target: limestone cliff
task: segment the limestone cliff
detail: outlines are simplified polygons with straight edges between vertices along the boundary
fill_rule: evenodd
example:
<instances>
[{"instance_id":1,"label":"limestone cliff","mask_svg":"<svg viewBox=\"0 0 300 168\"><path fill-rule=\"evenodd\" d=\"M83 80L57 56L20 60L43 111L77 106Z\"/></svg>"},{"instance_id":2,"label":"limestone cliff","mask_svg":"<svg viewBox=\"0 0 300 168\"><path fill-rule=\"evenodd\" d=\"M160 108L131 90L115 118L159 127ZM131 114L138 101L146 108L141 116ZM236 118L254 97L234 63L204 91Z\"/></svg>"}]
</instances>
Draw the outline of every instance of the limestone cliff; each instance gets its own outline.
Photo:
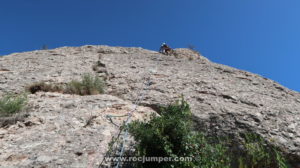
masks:
<instances>
[{"instance_id":1,"label":"limestone cliff","mask_svg":"<svg viewBox=\"0 0 300 168\"><path fill-rule=\"evenodd\" d=\"M190 103L195 121L198 125L199 130L204 129L226 134L237 134L244 131L252 131L258 133L271 143L279 147L291 160L300 161L300 93L288 89L273 81L255 74L218 64L212 62L195 52L188 49L175 49L175 56L167 56L160 53L139 48L110 47L106 46L84 46L80 47L66 47L50 50L45 50L11 54L0 58L0 96L7 92L23 93L25 87L35 82L45 81L51 83L65 83L75 79L79 79L82 74L87 73L95 74L106 79L107 87L104 95L81 96L53 93L38 92L29 96L28 118L13 125L0 128L0 167L29 167L33 166L64 167L95 167L100 161L107 149L107 145L113 135L117 134L118 128L105 117L108 114L124 115L133 108L133 104L142 90L143 96L137 110L134 114L134 119L141 119L155 110L157 106L172 103L182 95ZM93 116L93 121L86 127L87 121ZM121 123L122 118L114 122Z\"/></svg>"}]
</instances>

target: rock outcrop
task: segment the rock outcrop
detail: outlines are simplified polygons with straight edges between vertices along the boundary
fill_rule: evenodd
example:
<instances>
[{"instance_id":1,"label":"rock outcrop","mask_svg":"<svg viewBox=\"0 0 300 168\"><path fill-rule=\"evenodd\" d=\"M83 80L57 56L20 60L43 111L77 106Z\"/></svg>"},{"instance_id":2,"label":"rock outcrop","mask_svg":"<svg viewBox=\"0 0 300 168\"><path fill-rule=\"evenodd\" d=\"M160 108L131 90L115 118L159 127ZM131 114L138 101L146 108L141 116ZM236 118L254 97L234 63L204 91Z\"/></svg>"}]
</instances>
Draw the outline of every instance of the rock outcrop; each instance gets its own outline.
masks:
<instances>
[{"instance_id":1,"label":"rock outcrop","mask_svg":"<svg viewBox=\"0 0 300 168\"><path fill-rule=\"evenodd\" d=\"M109 113L126 114L140 95L143 95L137 112L135 112L135 119L142 119L147 114L153 113L157 106L172 103L182 95L190 103L195 121L198 125L199 130L217 131L222 134L229 134L238 135L239 132L252 131L259 134L272 144L277 146L293 161L300 161L300 93L288 89L273 81L255 74L211 62L196 52L188 49L175 49L175 56L168 56L140 48L131 48L100 46L85 46L81 47L65 47L52 50L45 50L12 54L0 58L0 96L6 92L23 92L25 87L35 82L45 81L51 83L66 83L73 79L79 79L83 73L93 73L106 79L107 86L105 95L85 96L66 95L58 93L37 93L29 96L30 104L29 117L22 122L9 126L0 129L0 149L0 167L21 167L40 166L57 167L67 165L83 167L97 165L107 149L107 144L112 136L117 133L118 128L104 117ZM91 115L94 121L85 126ZM96 156L99 159L93 160Z\"/></svg>"}]
</instances>

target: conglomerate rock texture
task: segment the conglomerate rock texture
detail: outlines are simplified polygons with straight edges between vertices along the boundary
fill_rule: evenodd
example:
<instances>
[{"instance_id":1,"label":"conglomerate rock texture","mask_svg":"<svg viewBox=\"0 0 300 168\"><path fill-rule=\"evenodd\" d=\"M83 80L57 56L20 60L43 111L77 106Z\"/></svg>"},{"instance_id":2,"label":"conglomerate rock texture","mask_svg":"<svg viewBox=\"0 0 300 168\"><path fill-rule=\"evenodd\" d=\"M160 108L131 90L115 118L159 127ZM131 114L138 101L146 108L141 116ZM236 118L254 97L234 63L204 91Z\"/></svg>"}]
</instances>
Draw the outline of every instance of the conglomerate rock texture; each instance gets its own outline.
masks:
<instances>
[{"instance_id":1,"label":"conglomerate rock texture","mask_svg":"<svg viewBox=\"0 0 300 168\"><path fill-rule=\"evenodd\" d=\"M74 79L79 79L84 73L92 73L104 78L107 84L103 95L83 96L69 95L58 93L37 93L29 96L30 107L28 111L29 117L13 125L0 128L0 167L88 167L95 167L100 161L107 149L108 141L118 132L118 128L104 117L109 113L126 114L133 108L133 104L138 103L138 110L134 112L134 119L143 119L146 115L154 112L158 105L166 105L173 102L183 96L190 104L198 130L214 131L229 135L237 135L242 132L249 131L254 132L262 136L269 142L278 147L293 161L300 161L300 94L284 87L274 81L255 74L218 64L212 62L195 51L187 49L176 49L174 56L163 55L157 52L138 48L110 47L106 46L83 46L81 47L66 47L55 49L11 54L0 58L0 96L8 92L22 93L25 87L33 83L42 81L50 83L66 83ZM94 115L92 122L86 126L87 120Z\"/></svg>"}]
</instances>

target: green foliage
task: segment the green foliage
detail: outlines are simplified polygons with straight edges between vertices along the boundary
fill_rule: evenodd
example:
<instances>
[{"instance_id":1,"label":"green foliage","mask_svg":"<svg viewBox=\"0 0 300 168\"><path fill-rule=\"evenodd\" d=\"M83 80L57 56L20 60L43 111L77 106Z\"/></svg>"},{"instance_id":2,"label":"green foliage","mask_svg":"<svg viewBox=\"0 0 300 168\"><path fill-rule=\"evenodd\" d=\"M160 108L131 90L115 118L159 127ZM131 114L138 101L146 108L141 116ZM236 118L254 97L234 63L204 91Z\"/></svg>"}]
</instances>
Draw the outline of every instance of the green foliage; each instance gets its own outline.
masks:
<instances>
[{"instance_id":1,"label":"green foliage","mask_svg":"<svg viewBox=\"0 0 300 168\"><path fill-rule=\"evenodd\" d=\"M144 156L149 157L157 156L158 157L169 157L173 158L178 157L190 157L194 159L191 161L165 162L157 163L159 162L135 162L135 167L162 167L166 168L170 167L181 168L197 167L204 168L229 168L229 158L226 154L227 149L221 144L210 144L203 134L192 131L191 113L189 105L183 100L167 107L162 108L160 112L161 116L160 117L153 115L148 123L144 123L139 121L135 121L130 124L129 129L130 132L134 137L137 143L135 155L140 157Z\"/></svg>"},{"instance_id":2,"label":"green foliage","mask_svg":"<svg viewBox=\"0 0 300 168\"><path fill-rule=\"evenodd\" d=\"M104 82L98 77L93 77L89 74L85 74L82 78L82 79L83 80L79 81L74 80L67 84L67 86L65 90L65 93L83 95L92 95L99 94L104 92Z\"/></svg>"},{"instance_id":3,"label":"green foliage","mask_svg":"<svg viewBox=\"0 0 300 168\"><path fill-rule=\"evenodd\" d=\"M251 133L247 133L243 135L244 139L243 144L244 149L240 155L238 160L239 162L239 168L286 168L288 167L286 162L284 158L279 151L278 151L273 147L267 144L265 140L260 136L256 134Z\"/></svg>"},{"instance_id":4,"label":"green foliage","mask_svg":"<svg viewBox=\"0 0 300 168\"><path fill-rule=\"evenodd\" d=\"M136 142L134 155L138 157L169 157L173 158L178 157L189 157L193 158L192 161L164 162L134 162L132 166L140 168L156 167L157 168L190 168L194 167L203 168L227 168L231 167L236 168L288 168L286 161L280 152L273 147L267 144L265 140L261 136L251 133L247 133L242 136L244 139L242 144L234 144L232 138L227 137L209 137L202 133L193 131L191 117L192 117L189 105L183 100L167 107L160 108L160 116L152 115L148 122L134 121L129 126L129 131L133 136ZM231 147L237 145L243 146L237 151L233 151Z\"/></svg>"},{"instance_id":5,"label":"green foliage","mask_svg":"<svg viewBox=\"0 0 300 168\"><path fill-rule=\"evenodd\" d=\"M22 111L26 104L27 100L27 96L24 94L20 95L16 95L8 94L6 95L0 99L0 117L7 117L17 113L21 111Z\"/></svg>"},{"instance_id":6,"label":"green foliage","mask_svg":"<svg viewBox=\"0 0 300 168\"><path fill-rule=\"evenodd\" d=\"M89 74L85 74L82 78L82 80L80 81L74 80L70 82L65 85L59 84L48 84L44 82L41 82L35 83L26 87L26 91L27 91L33 94L40 91L45 92L57 92L69 94L88 95L92 95L99 94L104 92L104 84L103 80L98 77L93 77Z\"/></svg>"}]
</instances>

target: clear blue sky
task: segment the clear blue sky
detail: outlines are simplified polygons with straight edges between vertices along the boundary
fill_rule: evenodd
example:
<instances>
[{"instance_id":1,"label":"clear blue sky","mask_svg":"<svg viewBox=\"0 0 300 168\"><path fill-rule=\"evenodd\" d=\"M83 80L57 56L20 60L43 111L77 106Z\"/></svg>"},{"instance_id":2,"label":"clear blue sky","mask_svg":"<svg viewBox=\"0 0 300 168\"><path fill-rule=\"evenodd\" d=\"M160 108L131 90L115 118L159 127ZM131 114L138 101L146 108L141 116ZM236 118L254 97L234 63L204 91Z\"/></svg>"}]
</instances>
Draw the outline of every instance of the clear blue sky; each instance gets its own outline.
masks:
<instances>
[{"instance_id":1,"label":"clear blue sky","mask_svg":"<svg viewBox=\"0 0 300 168\"><path fill-rule=\"evenodd\" d=\"M298 74L300 70L300 0L294 0L117 0L0 0L0 55L5 55L10 53L40 49L44 43L51 48L65 46L77 46L89 44L120 46L137 46L153 50L157 50L162 42L166 42L173 48L186 47L191 44L204 55L215 62L224 64L259 74L277 81L290 89L300 91L300 79Z\"/></svg>"}]
</instances>

